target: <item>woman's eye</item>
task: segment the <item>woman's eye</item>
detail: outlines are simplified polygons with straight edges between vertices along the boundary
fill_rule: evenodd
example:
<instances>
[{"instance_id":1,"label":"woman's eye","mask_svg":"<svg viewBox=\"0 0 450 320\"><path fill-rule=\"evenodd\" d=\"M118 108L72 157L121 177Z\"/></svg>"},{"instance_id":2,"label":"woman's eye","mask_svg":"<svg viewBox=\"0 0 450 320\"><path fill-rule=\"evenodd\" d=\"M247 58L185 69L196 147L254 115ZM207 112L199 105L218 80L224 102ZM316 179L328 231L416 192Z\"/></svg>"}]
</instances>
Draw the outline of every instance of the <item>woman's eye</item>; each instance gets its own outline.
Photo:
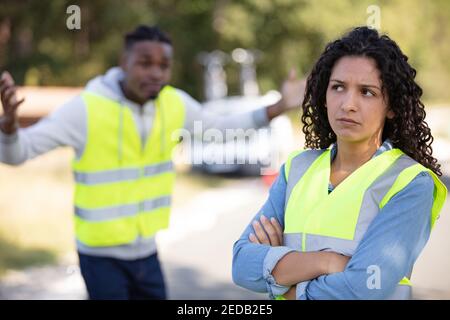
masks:
<instances>
[{"instance_id":1,"label":"woman's eye","mask_svg":"<svg viewBox=\"0 0 450 320\"><path fill-rule=\"evenodd\" d=\"M363 95L365 96L372 97L376 95L371 91L367 89L363 89L362 92Z\"/></svg>"},{"instance_id":2,"label":"woman's eye","mask_svg":"<svg viewBox=\"0 0 450 320\"><path fill-rule=\"evenodd\" d=\"M343 86L341 85L336 84L332 86L332 89L339 92L343 90Z\"/></svg>"}]
</instances>

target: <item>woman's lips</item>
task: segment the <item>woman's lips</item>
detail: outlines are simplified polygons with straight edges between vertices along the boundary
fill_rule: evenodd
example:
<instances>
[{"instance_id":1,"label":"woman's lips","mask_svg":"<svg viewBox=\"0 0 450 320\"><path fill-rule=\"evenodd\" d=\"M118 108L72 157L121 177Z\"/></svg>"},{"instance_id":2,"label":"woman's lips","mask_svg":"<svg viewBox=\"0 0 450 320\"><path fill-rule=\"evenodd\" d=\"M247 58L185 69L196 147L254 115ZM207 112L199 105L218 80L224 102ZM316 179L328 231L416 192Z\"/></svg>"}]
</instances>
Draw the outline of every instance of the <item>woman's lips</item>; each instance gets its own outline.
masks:
<instances>
[{"instance_id":1,"label":"woman's lips","mask_svg":"<svg viewBox=\"0 0 450 320\"><path fill-rule=\"evenodd\" d=\"M340 119L336 119L340 122L345 124L354 125L358 125L359 123L351 119L347 118L338 118Z\"/></svg>"}]
</instances>

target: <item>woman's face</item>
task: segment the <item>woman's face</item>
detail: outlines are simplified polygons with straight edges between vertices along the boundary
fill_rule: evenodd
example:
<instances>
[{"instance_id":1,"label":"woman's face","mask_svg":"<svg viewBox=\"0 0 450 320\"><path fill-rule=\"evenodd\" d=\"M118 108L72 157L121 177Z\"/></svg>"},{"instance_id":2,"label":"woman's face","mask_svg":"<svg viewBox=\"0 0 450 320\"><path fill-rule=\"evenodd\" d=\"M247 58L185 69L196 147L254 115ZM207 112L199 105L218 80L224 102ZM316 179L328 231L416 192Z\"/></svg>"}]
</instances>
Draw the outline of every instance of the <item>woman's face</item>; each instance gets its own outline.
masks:
<instances>
[{"instance_id":1,"label":"woman's face","mask_svg":"<svg viewBox=\"0 0 450 320\"><path fill-rule=\"evenodd\" d=\"M380 73L373 58L351 56L347 56L339 59L335 64L332 70L326 94L326 103L328 119L332 129L336 135L338 141L354 142L363 142L367 141L381 143L382 132L386 117L390 118L394 115L392 111L388 111L388 103L387 98L384 98L381 89L381 84Z\"/></svg>"}]
</instances>

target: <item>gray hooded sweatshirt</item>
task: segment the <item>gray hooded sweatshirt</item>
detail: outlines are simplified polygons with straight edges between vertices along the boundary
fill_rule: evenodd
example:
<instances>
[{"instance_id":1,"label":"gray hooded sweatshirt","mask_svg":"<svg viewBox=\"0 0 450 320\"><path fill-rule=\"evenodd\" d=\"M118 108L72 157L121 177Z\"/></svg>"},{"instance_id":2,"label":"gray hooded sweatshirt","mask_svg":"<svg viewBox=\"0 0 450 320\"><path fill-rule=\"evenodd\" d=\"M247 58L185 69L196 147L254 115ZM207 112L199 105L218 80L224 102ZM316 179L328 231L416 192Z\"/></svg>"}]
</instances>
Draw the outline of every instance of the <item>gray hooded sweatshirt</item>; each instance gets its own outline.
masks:
<instances>
[{"instance_id":1,"label":"gray hooded sweatshirt","mask_svg":"<svg viewBox=\"0 0 450 320\"><path fill-rule=\"evenodd\" d=\"M87 132L87 118L86 107L80 95L78 95L35 124L27 128L19 129L15 134L7 135L0 131L0 162L12 165L18 165L41 154L48 152L60 146L68 146L73 147L77 160L82 156L86 144ZM269 123L265 108L258 109L247 113L219 117L203 110L201 104L182 90L176 89L185 104L185 119L184 128L193 134L195 121L201 121L203 129L215 128L223 131L227 129L243 129L258 128ZM86 90L120 102L130 109L144 145L152 127L155 109L154 101L150 100L141 106L127 99L124 95L119 84L125 75L121 68L115 67L107 71L105 75L99 76L89 81L85 89ZM77 240L77 248L80 253L98 256L110 257L127 260L139 259L150 255L156 252L156 244L154 238L150 239L137 238L134 243L115 247L89 247Z\"/></svg>"}]
</instances>

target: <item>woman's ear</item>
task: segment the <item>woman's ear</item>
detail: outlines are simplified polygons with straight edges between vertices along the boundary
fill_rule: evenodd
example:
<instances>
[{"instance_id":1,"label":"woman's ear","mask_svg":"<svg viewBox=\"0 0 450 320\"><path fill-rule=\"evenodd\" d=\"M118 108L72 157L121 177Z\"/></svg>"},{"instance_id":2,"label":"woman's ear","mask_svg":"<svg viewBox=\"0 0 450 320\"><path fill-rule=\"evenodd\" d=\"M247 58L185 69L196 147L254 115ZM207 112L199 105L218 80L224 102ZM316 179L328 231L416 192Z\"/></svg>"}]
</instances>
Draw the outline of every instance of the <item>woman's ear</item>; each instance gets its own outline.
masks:
<instances>
[{"instance_id":1,"label":"woman's ear","mask_svg":"<svg viewBox=\"0 0 450 320\"><path fill-rule=\"evenodd\" d=\"M386 117L390 120L394 118L395 114L393 111L393 110L390 109L387 113Z\"/></svg>"}]
</instances>

